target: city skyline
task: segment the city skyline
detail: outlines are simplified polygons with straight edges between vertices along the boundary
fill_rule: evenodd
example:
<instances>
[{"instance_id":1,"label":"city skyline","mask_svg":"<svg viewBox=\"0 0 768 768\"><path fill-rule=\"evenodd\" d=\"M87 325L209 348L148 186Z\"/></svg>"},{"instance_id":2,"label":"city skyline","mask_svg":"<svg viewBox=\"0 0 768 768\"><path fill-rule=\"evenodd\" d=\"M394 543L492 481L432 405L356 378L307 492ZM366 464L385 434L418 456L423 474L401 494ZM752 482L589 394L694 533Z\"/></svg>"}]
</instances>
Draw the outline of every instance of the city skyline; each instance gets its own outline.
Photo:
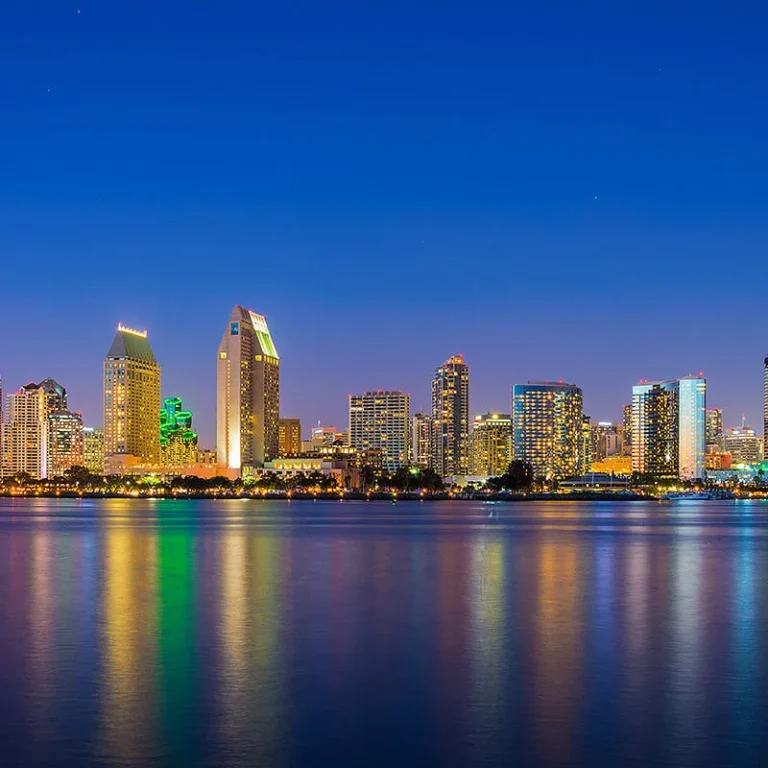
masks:
<instances>
[{"instance_id":1,"label":"city skyline","mask_svg":"<svg viewBox=\"0 0 768 768\"><path fill-rule=\"evenodd\" d=\"M173 370L166 363L167 357L174 357L178 342L165 351L158 343L154 331L150 333L153 348L163 370L161 398L181 396L196 415L196 430L200 436L200 447L216 449L216 368L211 366L210 352L191 342L189 347L182 345L187 358L191 350L195 356L207 357L209 371L192 383L184 375L184 369ZM103 427L103 370L94 383L82 374L85 367L80 360L67 355L55 371L42 362L29 368L41 371L27 381L17 381L4 372L14 370L11 358L0 359L0 377L6 392L14 392L22 386L49 378L62 382L71 401L70 410L83 414L83 424L92 427ZM305 439L316 423L333 424L344 430L348 422L348 396L343 389L329 393L329 398L313 405L300 405L319 390L328 392L322 377L306 387L280 373L280 418L299 418ZM680 367L660 372L657 377L641 376L630 382L616 382L616 377L595 364L591 387L575 382L584 392L584 413L594 420L621 422L623 406L631 403L633 386L645 380L663 380L676 376L698 375L701 371L680 373ZM472 374L472 386L470 400L470 421L477 415L487 412L509 412L511 405L509 391L512 386L542 379L535 375L518 377L508 382L500 380L498 369L505 369L504 361L491 361L491 367L483 370L466 355ZM733 392L704 371L708 384L707 406L724 411L724 428L741 426L743 414L748 425L760 427L764 409L762 384L764 368L753 365L751 388L744 386L739 389L749 389L750 408L737 401ZM399 373L388 366L383 379L387 381L410 380L412 387L388 387L409 393L411 400L411 413L430 412L430 382L434 375L434 366L421 364L427 375ZM281 356L281 370L295 371L302 362ZM372 379L374 374L366 375L353 367L348 381ZM370 386L361 387L359 391L386 390L386 386L372 382ZM59 369L77 369L78 374L70 379L59 373ZM212 389L206 393L200 383L212 379ZM103 339L109 337L109 329L104 329L99 364L103 359ZM97 401L85 397L96 388ZM563 376L551 376L550 383L567 379ZM370 353L373 367L378 368L375 353ZM221 335L213 330L218 339L214 354L221 341ZM615 382L618 386L609 390L607 381ZM756 359L762 363L766 355L758 354ZM51 357L57 358L57 350L51 350ZM617 403L615 409L605 403ZM286 346L280 337L280 347ZM548 368L557 369L554 362Z\"/></svg>"},{"instance_id":2,"label":"city skyline","mask_svg":"<svg viewBox=\"0 0 768 768\"><path fill-rule=\"evenodd\" d=\"M108 330L118 323L149 329L164 370L164 395L180 395L198 415L202 444L213 447L210 357L220 338L214 322L239 301L268 316L285 361L280 384L284 415L344 424L347 392L382 388L410 391L415 409L429 411L428 381L435 362L462 351L473 368L472 413L509 410L507 388L515 382L546 378L579 383L588 414L614 420L633 382L704 372L711 384L710 399L735 424L742 410L756 427L763 407L753 383L768 342L750 333L762 327L766 190L766 108L756 99L768 70L759 20L737 8L702 14L686 4L647 4L642 10L556 4L488 7L476 15L427 4L410 9L406 29L372 7L358 7L341 26L317 12L295 13L285 7L239 8L237 26L192 4L184 15L166 7L153 9L154 27L120 4L76 10L47 1L10 6L1 32L0 61L8 75L4 94L6 155L0 199L0 253L3 257L0 372L11 387L52 375L70 387L73 407L91 424L99 423L99 363ZM447 296L435 277L462 278L460 322L437 322ZM739 304L738 322L704 323L716 287ZM253 289L244 290L219 276L234 263L259 270ZM675 307L675 333L648 318L659 307ZM659 278L631 292L640 268L659 264ZM60 334L78 345L46 343L53 318ZM514 333L515 354L500 354L499 338ZM407 266L398 279L380 279L382 267ZM304 384L323 366L326 373L309 394ZM184 346L172 317L183 317ZM184 285L172 290L165 275Z\"/></svg>"}]
</instances>

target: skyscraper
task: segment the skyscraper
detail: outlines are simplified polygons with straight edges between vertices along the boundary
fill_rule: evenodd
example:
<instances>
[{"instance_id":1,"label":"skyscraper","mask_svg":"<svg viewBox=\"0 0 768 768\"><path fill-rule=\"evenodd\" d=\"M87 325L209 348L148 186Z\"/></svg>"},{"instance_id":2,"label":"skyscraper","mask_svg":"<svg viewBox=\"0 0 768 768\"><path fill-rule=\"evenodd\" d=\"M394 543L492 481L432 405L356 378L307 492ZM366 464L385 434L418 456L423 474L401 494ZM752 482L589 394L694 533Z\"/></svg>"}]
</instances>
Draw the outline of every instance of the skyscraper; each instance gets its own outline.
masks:
<instances>
[{"instance_id":1,"label":"skyscraper","mask_svg":"<svg viewBox=\"0 0 768 768\"><path fill-rule=\"evenodd\" d=\"M586 471L583 431L584 423L582 390L574 384L542 382L529 382L525 384L514 385L512 394L513 442L514 458L527 461L532 465L535 476L541 476L549 480L579 476Z\"/></svg>"},{"instance_id":2,"label":"skyscraper","mask_svg":"<svg viewBox=\"0 0 768 768\"><path fill-rule=\"evenodd\" d=\"M84 452L82 414L63 410L54 410L47 413L48 436L48 477L55 477L63 476L65 472L75 466L83 466L85 461Z\"/></svg>"},{"instance_id":3,"label":"skyscraper","mask_svg":"<svg viewBox=\"0 0 768 768\"><path fill-rule=\"evenodd\" d=\"M471 474L483 476L498 476L506 472L512 458L512 419L510 414L488 413L474 417L473 430L471 436Z\"/></svg>"},{"instance_id":4,"label":"skyscraper","mask_svg":"<svg viewBox=\"0 0 768 768\"><path fill-rule=\"evenodd\" d=\"M411 425L410 447L411 453L410 461L415 466L419 466L424 468L431 467L432 459L433 421L431 415L420 412L412 416Z\"/></svg>"},{"instance_id":5,"label":"skyscraper","mask_svg":"<svg viewBox=\"0 0 768 768\"><path fill-rule=\"evenodd\" d=\"M223 469L240 471L245 467L256 467L279 456L279 357L267 324L265 317L237 305L233 309L227 326L218 349L217 368L217 462Z\"/></svg>"},{"instance_id":6,"label":"skyscraper","mask_svg":"<svg viewBox=\"0 0 768 768\"><path fill-rule=\"evenodd\" d=\"M160 448L158 414L161 395L161 370L148 341L147 332L133 330L120 324L104 362L104 447L105 457L130 457L144 464L158 464L160 460Z\"/></svg>"},{"instance_id":7,"label":"skyscraper","mask_svg":"<svg viewBox=\"0 0 768 768\"><path fill-rule=\"evenodd\" d=\"M67 390L52 378L47 378L38 385L43 391L46 399L46 408L48 412L57 411L68 411L67 394Z\"/></svg>"},{"instance_id":8,"label":"skyscraper","mask_svg":"<svg viewBox=\"0 0 768 768\"><path fill-rule=\"evenodd\" d=\"M299 418L279 418L279 453L280 457L289 457L298 456L301 452L301 423Z\"/></svg>"},{"instance_id":9,"label":"skyscraper","mask_svg":"<svg viewBox=\"0 0 768 768\"><path fill-rule=\"evenodd\" d=\"M765 445L768 445L768 355L764 359L764 382L763 380L764 388L764 433L763 437Z\"/></svg>"},{"instance_id":10,"label":"skyscraper","mask_svg":"<svg viewBox=\"0 0 768 768\"><path fill-rule=\"evenodd\" d=\"M10 477L19 474L27 474L34 479L45 479L48 475L48 440L47 402L43 389L37 384L31 383L20 388L17 392L8 394L6 420L2 425L2 440L4 454L2 464L2 477Z\"/></svg>"},{"instance_id":11,"label":"skyscraper","mask_svg":"<svg viewBox=\"0 0 768 768\"><path fill-rule=\"evenodd\" d=\"M433 420L432 465L436 472L445 477L469 474L469 370L461 354L448 359L444 364L436 369L432 384L432 414Z\"/></svg>"},{"instance_id":12,"label":"skyscraper","mask_svg":"<svg viewBox=\"0 0 768 768\"><path fill-rule=\"evenodd\" d=\"M706 408L706 440L707 450L721 450L723 445L724 430L723 429L723 418L722 409L716 408Z\"/></svg>"},{"instance_id":13,"label":"skyscraper","mask_svg":"<svg viewBox=\"0 0 768 768\"><path fill-rule=\"evenodd\" d=\"M349 433L350 445L359 451L380 450L382 454L382 467L391 473L409 462L409 430L410 396L400 391L379 391L349 396Z\"/></svg>"},{"instance_id":14,"label":"skyscraper","mask_svg":"<svg viewBox=\"0 0 768 768\"><path fill-rule=\"evenodd\" d=\"M164 468L177 468L194 465L197 461L198 435L192 428L192 422L193 416L191 411L183 409L183 400L178 397L164 399L159 416L161 463Z\"/></svg>"},{"instance_id":15,"label":"skyscraper","mask_svg":"<svg viewBox=\"0 0 768 768\"><path fill-rule=\"evenodd\" d=\"M731 427L726 430L724 438L725 452L731 455L731 465L754 465L761 461L761 441L756 430L743 423L740 427Z\"/></svg>"},{"instance_id":16,"label":"skyscraper","mask_svg":"<svg viewBox=\"0 0 768 768\"><path fill-rule=\"evenodd\" d=\"M706 407L706 379L691 376L675 380L656 382L641 382L633 387L632 420L632 471L659 477L677 477L684 480L700 479L705 476Z\"/></svg>"},{"instance_id":17,"label":"skyscraper","mask_svg":"<svg viewBox=\"0 0 768 768\"><path fill-rule=\"evenodd\" d=\"M84 427L83 430L84 466L91 472L98 475L104 474L104 432L102 428Z\"/></svg>"},{"instance_id":18,"label":"skyscraper","mask_svg":"<svg viewBox=\"0 0 768 768\"><path fill-rule=\"evenodd\" d=\"M623 416L623 453L626 455L631 456L632 452L632 404L626 404L622 406Z\"/></svg>"}]
</instances>

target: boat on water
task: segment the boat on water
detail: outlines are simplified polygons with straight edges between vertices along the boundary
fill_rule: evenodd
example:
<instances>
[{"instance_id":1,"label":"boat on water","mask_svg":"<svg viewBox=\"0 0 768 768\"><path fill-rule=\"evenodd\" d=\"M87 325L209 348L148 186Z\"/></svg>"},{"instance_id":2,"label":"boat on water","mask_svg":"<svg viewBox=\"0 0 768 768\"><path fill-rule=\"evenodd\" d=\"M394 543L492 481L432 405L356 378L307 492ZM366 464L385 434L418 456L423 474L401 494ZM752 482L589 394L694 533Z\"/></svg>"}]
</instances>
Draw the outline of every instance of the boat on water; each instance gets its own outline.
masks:
<instances>
[{"instance_id":1,"label":"boat on water","mask_svg":"<svg viewBox=\"0 0 768 768\"><path fill-rule=\"evenodd\" d=\"M671 492L661 495L660 499L667 501L704 500L721 500L734 499L735 495L731 491L722 489L707 491L685 491Z\"/></svg>"}]
</instances>

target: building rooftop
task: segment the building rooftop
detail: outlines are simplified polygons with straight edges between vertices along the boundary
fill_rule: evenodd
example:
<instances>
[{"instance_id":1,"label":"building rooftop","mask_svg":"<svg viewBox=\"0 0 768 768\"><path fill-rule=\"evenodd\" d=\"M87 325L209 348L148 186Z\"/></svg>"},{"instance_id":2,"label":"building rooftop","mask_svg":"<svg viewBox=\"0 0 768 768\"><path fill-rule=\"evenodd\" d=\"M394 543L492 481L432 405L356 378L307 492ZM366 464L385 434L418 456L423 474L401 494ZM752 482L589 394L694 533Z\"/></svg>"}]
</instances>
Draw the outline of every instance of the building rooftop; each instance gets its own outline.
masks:
<instances>
[{"instance_id":1,"label":"building rooftop","mask_svg":"<svg viewBox=\"0 0 768 768\"><path fill-rule=\"evenodd\" d=\"M111 346L107 354L107 358L130 359L154 364L158 364L150 345L145 332L140 333L124 327L120 325Z\"/></svg>"}]
</instances>

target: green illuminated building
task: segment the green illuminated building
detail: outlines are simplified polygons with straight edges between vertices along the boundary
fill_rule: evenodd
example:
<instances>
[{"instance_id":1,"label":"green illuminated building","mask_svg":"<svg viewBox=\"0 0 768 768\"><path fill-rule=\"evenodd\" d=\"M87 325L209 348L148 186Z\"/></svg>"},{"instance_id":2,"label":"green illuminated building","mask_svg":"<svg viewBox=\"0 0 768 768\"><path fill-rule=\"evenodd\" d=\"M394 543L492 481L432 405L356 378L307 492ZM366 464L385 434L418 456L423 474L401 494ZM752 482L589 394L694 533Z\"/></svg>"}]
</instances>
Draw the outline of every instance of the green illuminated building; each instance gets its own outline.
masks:
<instances>
[{"instance_id":1,"label":"green illuminated building","mask_svg":"<svg viewBox=\"0 0 768 768\"><path fill-rule=\"evenodd\" d=\"M192 412L182 408L182 399L177 397L164 399L160 414L160 440L161 462L164 467L176 467L189 466L195 464L197 460L197 454L198 434L192 430Z\"/></svg>"}]
</instances>

